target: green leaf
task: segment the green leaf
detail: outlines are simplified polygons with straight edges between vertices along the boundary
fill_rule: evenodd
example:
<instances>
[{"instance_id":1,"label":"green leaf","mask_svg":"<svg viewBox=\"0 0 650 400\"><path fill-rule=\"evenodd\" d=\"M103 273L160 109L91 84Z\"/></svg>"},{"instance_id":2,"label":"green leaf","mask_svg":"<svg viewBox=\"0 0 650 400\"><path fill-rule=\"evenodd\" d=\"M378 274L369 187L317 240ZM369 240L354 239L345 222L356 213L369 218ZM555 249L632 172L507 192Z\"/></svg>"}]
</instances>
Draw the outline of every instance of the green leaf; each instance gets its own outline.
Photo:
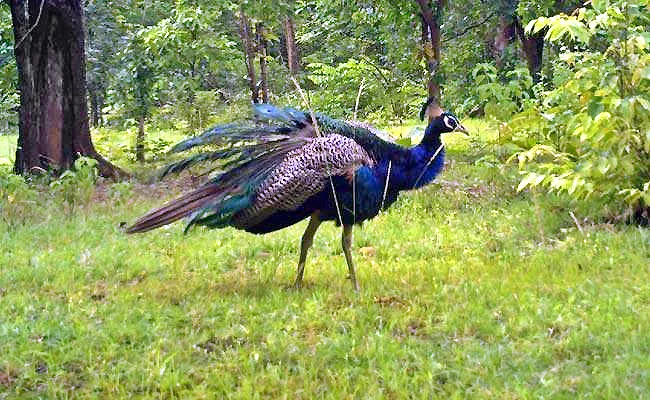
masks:
<instances>
[{"instance_id":1,"label":"green leaf","mask_svg":"<svg viewBox=\"0 0 650 400\"><path fill-rule=\"evenodd\" d=\"M604 13L609 5L609 1L607 0L592 0L591 5L592 3L592 6L596 11L600 13Z\"/></svg>"},{"instance_id":2,"label":"green leaf","mask_svg":"<svg viewBox=\"0 0 650 400\"><path fill-rule=\"evenodd\" d=\"M645 110L650 111L650 102L646 99L640 96L636 96L636 99L637 101Z\"/></svg>"},{"instance_id":3,"label":"green leaf","mask_svg":"<svg viewBox=\"0 0 650 400\"><path fill-rule=\"evenodd\" d=\"M594 122L598 123L611 119L612 115L608 112L601 112L595 117Z\"/></svg>"},{"instance_id":4,"label":"green leaf","mask_svg":"<svg viewBox=\"0 0 650 400\"><path fill-rule=\"evenodd\" d=\"M533 187L539 185L546 177L547 176L543 175L531 172L526 175L519 184L517 188L518 193L519 192L526 188L528 186Z\"/></svg>"},{"instance_id":5,"label":"green leaf","mask_svg":"<svg viewBox=\"0 0 650 400\"><path fill-rule=\"evenodd\" d=\"M559 24L555 24L550 27L545 36L545 39L551 42L555 42L560 40L564 35L566 33L566 29L561 25Z\"/></svg>"},{"instance_id":6,"label":"green leaf","mask_svg":"<svg viewBox=\"0 0 650 400\"><path fill-rule=\"evenodd\" d=\"M593 98L592 98L588 106L587 110L590 117L595 119L604 109L604 105L602 103L602 99L599 97L595 97Z\"/></svg>"},{"instance_id":7,"label":"green leaf","mask_svg":"<svg viewBox=\"0 0 650 400\"><path fill-rule=\"evenodd\" d=\"M540 18L532 20L526 25L525 30L526 33L531 34L535 33L542 29L545 25L542 21L547 19L543 17L540 17Z\"/></svg>"}]
</instances>

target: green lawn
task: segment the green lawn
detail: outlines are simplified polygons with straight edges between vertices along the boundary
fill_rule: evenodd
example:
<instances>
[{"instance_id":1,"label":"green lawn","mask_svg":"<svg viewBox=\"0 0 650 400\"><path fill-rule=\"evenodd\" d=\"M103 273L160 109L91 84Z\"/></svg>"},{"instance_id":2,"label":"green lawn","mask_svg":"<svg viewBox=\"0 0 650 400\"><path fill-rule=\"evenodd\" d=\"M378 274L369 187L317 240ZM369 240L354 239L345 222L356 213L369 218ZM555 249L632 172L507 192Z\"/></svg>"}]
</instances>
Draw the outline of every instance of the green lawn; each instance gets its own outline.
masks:
<instances>
[{"instance_id":1,"label":"green lawn","mask_svg":"<svg viewBox=\"0 0 650 400\"><path fill-rule=\"evenodd\" d=\"M92 199L71 210L62 197L41 186L0 198L0 242L0 398L153 398L495 398L644 398L650 393L650 231L633 226L600 224L585 220L589 205L575 205L548 195L515 192L515 175L474 161L483 155L461 135L449 135L451 161L436 185L403 196L393 208L355 231L355 256L361 292L352 292L340 243L340 230L328 223L319 230L305 273L306 288L297 291L287 288L294 278L300 239L305 223L261 237L229 229L214 231L196 230L184 237L182 223L141 235L126 236L119 227L181 191L183 179L155 184L132 182L100 185ZM581 228L570 217L573 210Z\"/></svg>"}]
</instances>

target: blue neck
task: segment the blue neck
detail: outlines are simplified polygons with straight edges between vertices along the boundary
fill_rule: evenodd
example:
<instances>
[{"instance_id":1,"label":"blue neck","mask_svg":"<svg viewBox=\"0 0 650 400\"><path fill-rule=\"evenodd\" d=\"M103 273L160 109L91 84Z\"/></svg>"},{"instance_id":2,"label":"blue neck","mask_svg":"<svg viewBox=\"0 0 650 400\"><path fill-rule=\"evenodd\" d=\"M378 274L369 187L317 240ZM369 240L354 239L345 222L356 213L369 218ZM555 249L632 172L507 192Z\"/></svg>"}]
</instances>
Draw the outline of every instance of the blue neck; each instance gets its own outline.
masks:
<instances>
[{"instance_id":1,"label":"blue neck","mask_svg":"<svg viewBox=\"0 0 650 400\"><path fill-rule=\"evenodd\" d=\"M442 143L438 139L437 143L422 143L382 161L375 168L375 174L380 182L384 183L390 167L390 177L388 189L391 192L416 189L430 183L442 169L445 155L444 147L441 147Z\"/></svg>"},{"instance_id":2,"label":"blue neck","mask_svg":"<svg viewBox=\"0 0 650 400\"><path fill-rule=\"evenodd\" d=\"M390 175L388 187L389 192L398 192L404 190L410 190L419 188L433 181L443 168L445 153L440 134L448 130L440 119L436 117L427 127L423 138L420 144L412 148L394 152L382 159L374 169L374 173L379 183L385 185L390 168Z\"/></svg>"},{"instance_id":3,"label":"blue neck","mask_svg":"<svg viewBox=\"0 0 650 400\"><path fill-rule=\"evenodd\" d=\"M412 160L408 168L407 179L404 181L405 189L415 189L428 184L437 176L442 169L444 164L444 148L440 134L446 130L441 119L437 118L428 124L423 138L420 144L410 150Z\"/></svg>"},{"instance_id":4,"label":"blue neck","mask_svg":"<svg viewBox=\"0 0 650 400\"><path fill-rule=\"evenodd\" d=\"M441 142L439 141L430 144L422 143L410 150L412 160L409 164L405 174L406 179L402 183L403 190L415 189L429 184L439 173L443 169L445 152Z\"/></svg>"}]
</instances>

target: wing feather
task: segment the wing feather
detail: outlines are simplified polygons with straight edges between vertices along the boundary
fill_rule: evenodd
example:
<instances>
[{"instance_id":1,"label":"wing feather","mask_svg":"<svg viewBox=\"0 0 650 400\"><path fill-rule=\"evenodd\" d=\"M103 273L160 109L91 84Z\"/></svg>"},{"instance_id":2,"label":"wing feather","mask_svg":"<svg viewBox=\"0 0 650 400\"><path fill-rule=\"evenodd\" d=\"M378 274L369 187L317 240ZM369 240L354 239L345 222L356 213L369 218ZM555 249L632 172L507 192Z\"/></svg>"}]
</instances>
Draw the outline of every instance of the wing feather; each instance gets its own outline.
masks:
<instances>
[{"instance_id":1,"label":"wing feather","mask_svg":"<svg viewBox=\"0 0 650 400\"><path fill-rule=\"evenodd\" d=\"M354 171L362 165L372 166L374 162L367 152L353 140L340 135L335 134L314 139L300 148L291 152L268 176L261 184L255 195L252 205L235 216L236 224L243 227L255 225L268 216L278 211L287 211L294 210L304 203L307 199L325 189L329 178L335 176L345 175Z\"/></svg>"}]
</instances>

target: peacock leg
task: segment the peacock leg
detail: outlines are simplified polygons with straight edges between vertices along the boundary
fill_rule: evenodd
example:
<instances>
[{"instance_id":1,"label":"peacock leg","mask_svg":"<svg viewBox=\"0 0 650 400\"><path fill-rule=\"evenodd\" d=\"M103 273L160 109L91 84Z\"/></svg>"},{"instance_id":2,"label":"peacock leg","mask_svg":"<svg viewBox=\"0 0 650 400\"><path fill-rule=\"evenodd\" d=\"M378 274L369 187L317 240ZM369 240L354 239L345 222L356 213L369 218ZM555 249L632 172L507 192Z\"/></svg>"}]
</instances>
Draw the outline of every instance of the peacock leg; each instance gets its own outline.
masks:
<instances>
[{"instance_id":1,"label":"peacock leg","mask_svg":"<svg viewBox=\"0 0 650 400\"><path fill-rule=\"evenodd\" d=\"M299 262L298 266L297 275L294 285L295 288L300 288L302 284L303 277L306 260L307 253L309 249L312 245L314 236L316 232L322 221L320 219L318 213L314 213L311 217L310 221L302 237L301 244L301 248Z\"/></svg>"},{"instance_id":2,"label":"peacock leg","mask_svg":"<svg viewBox=\"0 0 650 400\"><path fill-rule=\"evenodd\" d=\"M349 278L352 284L355 291L359 291L359 286L356 278L354 266L351 251L352 237L352 233L353 225L347 225L343 225L342 241L342 245L346 260L348 265L349 273Z\"/></svg>"}]
</instances>

